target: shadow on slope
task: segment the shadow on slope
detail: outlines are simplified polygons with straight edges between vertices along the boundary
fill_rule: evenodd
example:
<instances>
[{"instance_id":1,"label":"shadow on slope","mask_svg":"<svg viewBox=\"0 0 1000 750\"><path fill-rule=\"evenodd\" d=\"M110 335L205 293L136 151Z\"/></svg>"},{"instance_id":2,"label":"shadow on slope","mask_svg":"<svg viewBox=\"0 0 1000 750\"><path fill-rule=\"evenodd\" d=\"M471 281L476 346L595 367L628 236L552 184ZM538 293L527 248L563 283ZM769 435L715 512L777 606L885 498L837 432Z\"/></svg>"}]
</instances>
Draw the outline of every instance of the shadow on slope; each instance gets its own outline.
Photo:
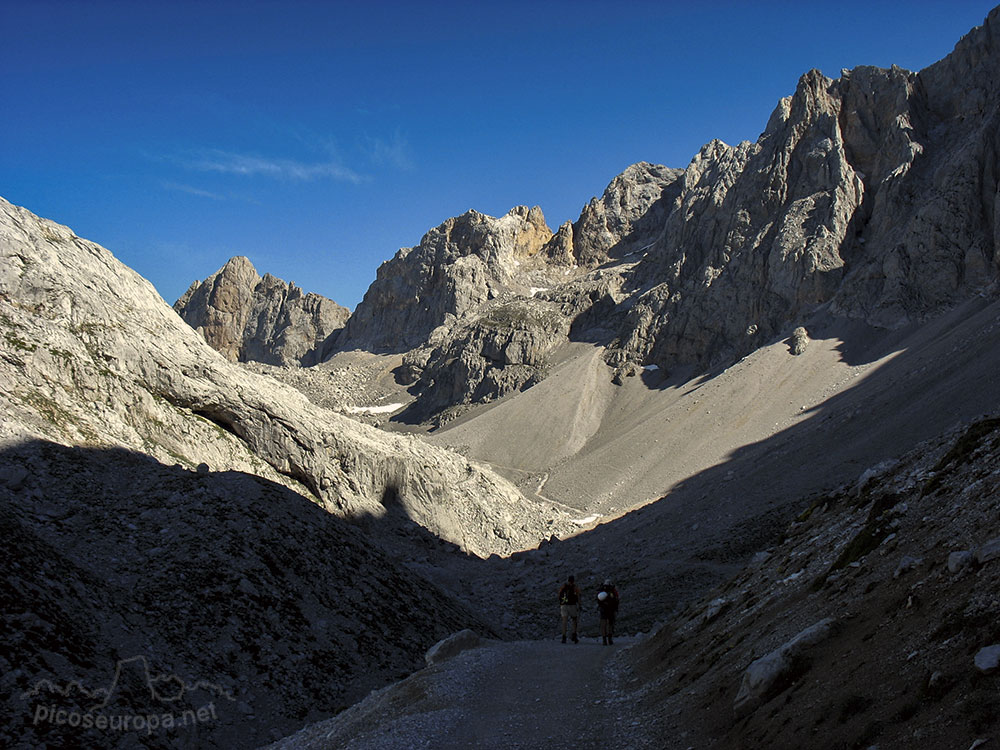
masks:
<instances>
[{"instance_id":1,"label":"shadow on slope","mask_svg":"<svg viewBox=\"0 0 1000 750\"><path fill-rule=\"evenodd\" d=\"M673 736L684 730L695 745L722 748L808 747L835 749L853 747L969 747L996 732L1000 719L994 707L1000 676L977 667L974 655L1000 639L1000 601L993 594L1000 583L1000 563L994 556L1000 489L994 479L1000 451L1000 420L993 416L927 441L899 461L866 475L866 481L817 498L789 529L781 546L761 557L721 588L685 610L627 657L645 687L636 705L652 735ZM836 623L829 637L802 650L764 681L739 680L749 664L826 617Z\"/></svg>"},{"instance_id":2,"label":"shadow on slope","mask_svg":"<svg viewBox=\"0 0 1000 750\"><path fill-rule=\"evenodd\" d=\"M9 747L66 746L117 747L227 747L259 745L348 706L364 694L421 666L425 649L449 633L467 626L492 635L489 627L426 580L377 549L363 531L280 485L241 472L194 472L121 449L67 447L34 440L0 452L0 524L10 544L3 560L4 643L0 655L6 686L2 744ZM134 732L101 730L98 717L169 715L178 723L173 730L146 725ZM212 705L212 711L182 727L182 715ZM113 693L102 706L92 695L111 684ZM55 720L59 709L80 720L75 726Z\"/></svg>"}]
</instances>

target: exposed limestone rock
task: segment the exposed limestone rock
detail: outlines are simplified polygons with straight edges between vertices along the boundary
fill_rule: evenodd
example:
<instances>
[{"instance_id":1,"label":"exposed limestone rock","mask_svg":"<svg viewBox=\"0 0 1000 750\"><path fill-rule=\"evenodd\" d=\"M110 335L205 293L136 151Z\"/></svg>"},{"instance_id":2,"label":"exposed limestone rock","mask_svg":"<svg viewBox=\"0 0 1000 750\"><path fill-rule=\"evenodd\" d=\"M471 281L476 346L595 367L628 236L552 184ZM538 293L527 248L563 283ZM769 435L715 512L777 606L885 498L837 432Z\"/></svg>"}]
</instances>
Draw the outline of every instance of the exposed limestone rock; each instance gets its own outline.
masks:
<instances>
[{"instance_id":1,"label":"exposed limestone rock","mask_svg":"<svg viewBox=\"0 0 1000 750\"><path fill-rule=\"evenodd\" d=\"M976 560L978 564L982 565L995 560L1000 559L1000 538L994 538L982 545L976 552Z\"/></svg>"},{"instance_id":2,"label":"exposed limestone rock","mask_svg":"<svg viewBox=\"0 0 1000 750\"><path fill-rule=\"evenodd\" d=\"M716 598L711 601L705 609L701 617L701 623L706 624L712 621L733 603L724 598Z\"/></svg>"},{"instance_id":3,"label":"exposed limestone rock","mask_svg":"<svg viewBox=\"0 0 1000 750\"><path fill-rule=\"evenodd\" d=\"M573 252L574 247L573 224L568 221L561 225L546 245L544 251L547 258L553 263L570 266L575 265L576 261Z\"/></svg>"},{"instance_id":4,"label":"exposed limestone rock","mask_svg":"<svg viewBox=\"0 0 1000 750\"><path fill-rule=\"evenodd\" d=\"M966 550L951 552L948 558L948 568L951 573L958 573L970 565L974 561L975 557L971 551Z\"/></svg>"},{"instance_id":5,"label":"exposed limestone rock","mask_svg":"<svg viewBox=\"0 0 1000 750\"><path fill-rule=\"evenodd\" d=\"M907 555L903 555L893 574L893 578L897 578L918 567L923 564L923 560L921 558L917 558Z\"/></svg>"},{"instance_id":6,"label":"exposed limestone rock","mask_svg":"<svg viewBox=\"0 0 1000 750\"><path fill-rule=\"evenodd\" d=\"M775 336L790 321L828 302L832 310L885 327L898 327L987 288L998 279L997 176L992 166L999 146L1000 62L995 54L998 16L995 10L984 25L970 33L949 57L918 74L899 69L857 68L832 81L815 70L803 76L794 96L780 102L759 141L731 147L716 141L702 149L685 171L675 206L663 225L663 235L637 269L633 305L620 330L617 361L702 364L742 355Z\"/></svg>"},{"instance_id":7,"label":"exposed limestone rock","mask_svg":"<svg viewBox=\"0 0 1000 750\"><path fill-rule=\"evenodd\" d=\"M515 279L522 265L531 262L552 236L539 207L518 206L499 219L473 211L448 220L425 235L417 246L400 250L395 257L379 266L377 277L337 341L338 349L363 348L373 351L405 351L424 344L430 333L449 320L473 313L486 301L498 297L513 285L529 291L524 283L518 285Z\"/></svg>"},{"instance_id":8,"label":"exposed limestone rock","mask_svg":"<svg viewBox=\"0 0 1000 750\"><path fill-rule=\"evenodd\" d=\"M1000 666L1000 643L979 649L974 658L974 664L979 671L985 674L989 674L996 671Z\"/></svg>"},{"instance_id":9,"label":"exposed limestone rock","mask_svg":"<svg viewBox=\"0 0 1000 750\"><path fill-rule=\"evenodd\" d=\"M327 340L342 329L350 315L349 310L320 295L308 293L269 274L260 277L248 258L240 256L231 259L217 272L202 282L195 282L173 306L180 316L200 333L210 345L232 361L255 361L278 365L310 365L322 360L323 347Z\"/></svg>"},{"instance_id":10,"label":"exposed limestone rock","mask_svg":"<svg viewBox=\"0 0 1000 750\"><path fill-rule=\"evenodd\" d=\"M805 352L806 348L808 347L809 339L807 331L804 327L800 326L794 330L790 339L789 348L792 355L798 356Z\"/></svg>"},{"instance_id":11,"label":"exposed limestone rock","mask_svg":"<svg viewBox=\"0 0 1000 750\"><path fill-rule=\"evenodd\" d=\"M734 702L734 710L738 712L747 712L752 710L765 700L772 686L783 676L792 670L795 660L801 657L810 648L824 641L833 634L835 622L832 618L825 618L804 630L776 650L754 661L746 670L738 693Z\"/></svg>"},{"instance_id":12,"label":"exposed limestone rock","mask_svg":"<svg viewBox=\"0 0 1000 750\"><path fill-rule=\"evenodd\" d=\"M560 313L558 305L537 300L518 299L485 307L482 314L450 330L438 346L404 359L404 379L419 372L420 395L413 413L423 417L436 414L449 407L472 403L484 403L543 379L551 351L567 340L571 320Z\"/></svg>"},{"instance_id":13,"label":"exposed limestone rock","mask_svg":"<svg viewBox=\"0 0 1000 750\"><path fill-rule=\"evenodd\" d=\"M0 404L5 420L56 442L117 445L145 452L167 462L253 472L308 493L327 508L343 515L384 517L396 506L405 511L397 523L416 522L481 557L534 546L554 531L510 483L458 455L433 448L413 438L383 433L310 404L299 391L229 364L167 306L146 281L114 259L107 250L74 236L69 230L4 202L0 203L0 317L4 327L0 365ZM569 528L557 512L549 518L559 527Z\"/></svg>"},{"instance_id":14,"label":"exposed limestone rock","mask_svg":"<svg viewBox=\"0 0 1000 750\"><path fill-rule=\"evenodd\" d=\"M545 251L553 258L561 258L570 253L579 265L593 267L609 260L648 249L662 232L663 224L679 191L679 178L684 174L683 170L641 162L630 166L611 181L600 199L594 198L585 206L570 233L562 227Z\"/></svg>"}]
</instances>

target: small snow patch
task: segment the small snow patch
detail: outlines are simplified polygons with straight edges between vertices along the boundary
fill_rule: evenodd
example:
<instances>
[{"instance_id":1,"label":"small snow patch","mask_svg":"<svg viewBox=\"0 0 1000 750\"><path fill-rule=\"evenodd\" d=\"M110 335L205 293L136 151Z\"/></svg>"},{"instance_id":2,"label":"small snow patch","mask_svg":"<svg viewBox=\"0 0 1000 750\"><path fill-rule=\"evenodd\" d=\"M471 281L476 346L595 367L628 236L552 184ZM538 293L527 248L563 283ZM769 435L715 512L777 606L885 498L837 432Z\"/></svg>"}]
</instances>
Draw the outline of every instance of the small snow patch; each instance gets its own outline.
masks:
<instances>
[{"instance_id":1,"label":"small snow patch","mask_svg":"<svg viewBox=\"0 0 1000 750\"><path fill-rule=\"evenodd\" d=\"M571 523L582 526L587 525L597 520L602 517L601 514L593 514L581 519L571 519Z\"/></svg>"},{"instance_id":2,"label":"small snow patch","mask_svg":"<svg viewBox=\"0 0 1000 750\"><path fill-rule=\"evenodd\" d=\"M535 287L530 287L529 292L529 297L534 297L537 293L542 292L548 291L550 289L547 287L543 288Z\"/></svg>"},{"instance_id":3,"label":"small snow patch","mask_svg":"<svg viewBox=\"0 0 1000 750\"><path fill-rule=\"evenodd\" d=\"M652 247L655 243L655 241L650 243L643 247L626 254L625 257L633 256L646 251Z\"/></svg>"},{"instance_id":4,"label":"small snow patch","mask_svg":"<svg viewBox=\"0 0 1000 750\"><path fill-rule=\"evenodd\" d=\"M362 406L364 407L352 406L346 407L346 412L353 414L382 414L396 412L405 405L401 403L394 403L380 406Z\"/></svg>"},{"instance_id":5,"label":"small snow patch","mask_svg":"<svg viewBox=\"0 0 1000 750\"><path fill-rule=\"evenodd\" d=\"M647 365L643 367L644 370L650 372L654 372L659 370L660 369L658 365L652 364L651 365Z\"/></svg>"}]
</instances>

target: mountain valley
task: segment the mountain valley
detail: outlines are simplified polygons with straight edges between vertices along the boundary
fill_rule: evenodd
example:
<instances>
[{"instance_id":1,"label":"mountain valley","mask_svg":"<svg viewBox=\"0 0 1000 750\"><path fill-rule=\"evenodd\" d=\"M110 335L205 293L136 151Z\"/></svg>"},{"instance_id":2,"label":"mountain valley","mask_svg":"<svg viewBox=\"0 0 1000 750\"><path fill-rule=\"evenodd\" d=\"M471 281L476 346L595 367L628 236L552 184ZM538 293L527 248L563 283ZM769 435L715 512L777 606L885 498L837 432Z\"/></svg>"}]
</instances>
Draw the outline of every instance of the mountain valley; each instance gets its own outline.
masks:
<instances>
[{"instance_id":1,"label":"mountain valley","mask_svg":"<svg viewBox=\"0 0 1000 750\"><path fill-rule=\"evenodd\" d=\"M540 207L517 206L499 218L472 211L446 220L385 262L354 312L234 258L170 307L144 278L71 230L0 199L0 511L9 541L4 590L3 745L126 747L421 747L434 738L466 743L464 705L447 701L447 688L498 658L517 676L519 650L549 659L559 628L555 591L574 574L588 602L605 578L621 590L621 644L597 668L613 688L614 735L574 747L683 747L962 748L999 741L1000 644L1000 222L1000 8L941 61L919 72L861 67L831 79L811 70L777 107L756 143L709 142L683 170L640 161L624 170L570 222L551 230ZM120 713L172 716L210 704L219 716L187 731L106 733L50 723L48 706L95 717L111 703L92 689L111 683ZM481 646L423 668L429 647L468 628ZM183 687L175 701L154 689L161 677ZM146 674L111 680L141 655ZM591 606L581 624L585 641L598 635ZM489 746L536 747L534 735Z\"/></svg>"}]
</instances>

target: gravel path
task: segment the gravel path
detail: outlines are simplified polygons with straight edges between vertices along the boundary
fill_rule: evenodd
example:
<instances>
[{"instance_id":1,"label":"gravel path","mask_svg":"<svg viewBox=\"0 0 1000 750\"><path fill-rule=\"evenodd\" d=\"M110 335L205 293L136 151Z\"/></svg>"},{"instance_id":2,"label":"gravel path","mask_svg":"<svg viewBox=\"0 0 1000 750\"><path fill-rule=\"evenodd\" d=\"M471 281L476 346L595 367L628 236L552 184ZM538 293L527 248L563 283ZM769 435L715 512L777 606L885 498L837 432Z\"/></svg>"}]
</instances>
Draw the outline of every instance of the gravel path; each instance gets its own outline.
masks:
<instances>
[{"instance_id":1,"label":"gravel path","mask_svg":"<svg viewBox=\"0 0 1000 750\"><path fill-rule=\"evenodd\" d=\"M464 705L466 720L454 726L440 737L438 747L471 747L499 750L509 748L606 748L613 733L614 718L609 711L607 681L603 671L609 657L616 649L592 642L562 644L556 641L527 641L494 646L499 660L495 668L478 675L477 688L472 691Z\"/></svg>"},{"instance_id":2,"label":"gravel path","mask_svg":"<svg viewBox=\"0 0 1000 750\"><path fill-rule=\"evenodd\" d=\"M497 642L465 652L380 691L332 719L313 725L271 747L275 750L385 750L450 749L523 750L538 748L549 750L612 750L647 746L636 722L631 722L613 656L633 640L625 637L608 648L595 639L582 639L579 644L561 644L558 640Z\"/></svg>"}]
</instances>

